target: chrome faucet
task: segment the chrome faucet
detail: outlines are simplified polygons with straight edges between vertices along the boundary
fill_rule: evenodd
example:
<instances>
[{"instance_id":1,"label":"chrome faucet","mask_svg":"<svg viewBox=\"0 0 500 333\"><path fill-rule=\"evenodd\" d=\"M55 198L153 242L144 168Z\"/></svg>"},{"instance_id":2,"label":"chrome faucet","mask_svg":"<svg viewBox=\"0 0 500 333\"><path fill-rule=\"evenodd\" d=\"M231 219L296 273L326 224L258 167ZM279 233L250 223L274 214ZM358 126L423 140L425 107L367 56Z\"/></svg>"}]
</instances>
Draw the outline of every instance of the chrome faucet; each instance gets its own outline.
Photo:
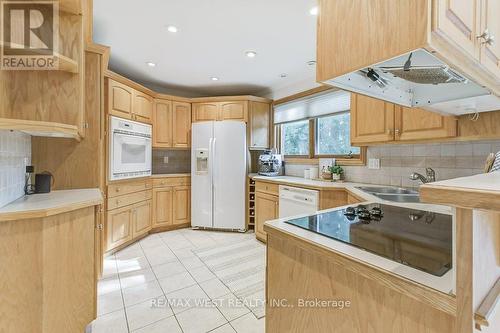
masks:
<instances>
[{"instance_id":1,"label":"chrome faucet","mask_svg":"<svg viewBox=\"0 0 500 333\"><path fill-rule=\"evenodd\" d=\"M433 182L435 181L435 171L431 168L426 168L426 177L416 172L411 174L410 177L411 180L418 180L422 181L423 184Z\"/></svg>"}]
</instances>

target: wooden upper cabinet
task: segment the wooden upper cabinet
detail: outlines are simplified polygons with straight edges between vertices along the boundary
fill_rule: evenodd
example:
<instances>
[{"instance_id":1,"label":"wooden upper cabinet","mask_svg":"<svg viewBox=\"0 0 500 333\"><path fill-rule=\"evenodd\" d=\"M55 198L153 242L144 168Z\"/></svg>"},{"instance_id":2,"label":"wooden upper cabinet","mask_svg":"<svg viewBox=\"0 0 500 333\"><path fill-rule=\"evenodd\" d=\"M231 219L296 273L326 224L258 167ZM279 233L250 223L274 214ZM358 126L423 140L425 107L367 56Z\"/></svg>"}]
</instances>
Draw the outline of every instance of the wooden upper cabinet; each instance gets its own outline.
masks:
<instances>
[{"instance_id":1,"label":"wooden upper cabinet","mask_svg":"<svg viewBox=\"0 0 500 333\"><path fill-rule=\"evenodd\" d=\"M136 237L146 233L151 229L151 222L152 204L152 200L148 200L139 203L134 206L132 210L133 217L132 230L132 234L133 238L137 238Z\"/></svg>"},{"instance_id":2,"label":"wooden upper cabinet","mask_svg":"<svg viewBox=\"0 0 500 333\"><path fill-rule=\"evenodd\" d=\"M181 224L190 223L191 203L191 190L190 186L176 186L173 190L173 207L174 216L173 223L176 224Z\"/></svg>"},{"instance_id":3,"label":"wooden upper cabinet","mask_svg":"<svg viewBox=\"0 0 500 333\"><path fill-rule=\"evenodd\" d=\"M191 135L191 104L184 102L178 102L174 101L172 104L173 122L173 126L172 130L173 134L172 146L180 148L186 147L190 147Z\"/></svg>"},{"instance_id":4,"label":"wooden upper cabinet","mask_svg":"<svg viewBox=\"0 0 500 333\"><path fill-rule=\"evenodd\" d=\"M415 1L387 0L319 0L319 10L317 30L317 81L324 81L374 64L424 46L427 38L427 15L428 2L423 0Z\"/></svg>"},{"instance_id":5,"label":"wooden upper cabinet","mask_svg":"<svg viewBox=\"0 0 500 333\"><path fill-rule=\"evenodd\" d=\"M172 145L173 132L172 129L173 119L172 106L172 102L168 100L156 99L154 103L153 122L153 147L171 147Z\"/></svg>"},{"instance_id":6,"label":"wooden upper cabinet","mask_svg":"<svg viewBox=\"0 0 500 333\"><path fill-rule=\"evenodd\" d=\"M247 118L248 110L248 101L233 101L231 102L222 102L219 104L220 110L220 114L217 120L236 120L247 121L248 117Z\"/></svg>"},{"instance_id":7,"label":"wooden upper cabinet","mask_svg":"<svg viewBox=\"0 0 500 333\"><path fill-rule=\"evenodd\" d=\"M394 58L418 49L425 49L462 74L500 97L500 46L498 40L500 36L500 4L498 0L416 0L412 1L390 0L318 0L319 10L317 29L317 81L324 82ZM481 38L486 29L497 39L496 43L485 44L487 38Z\"/></svg>"},{"instance_id":8,"label":"wooden upper cabinet","mask_svg":"<svg viewBox=\"0 0 500 333\"><path fill-rule=\"evenodd\" d=\"M489 34L497 40L491 43L481 43L481 63L497 76L496 77L500 78L500 1L496 0L483 0L481 33L488 30Z\"/></svg>"},{"instance_id":9,"label":"wooden upper cabinet","mask_svg":"<svg viewBox=\"0 0 500 333\"><path fill-rule=\"evenodd\" d=\"M250 138L249 149L266 149L270 147L270 104L268 103L251 101L249 104L249 116Z\"/></svg>"},{"instance_id":10,"label":"wooden upper cabinet","mask_svg":"<svg viewBox=\"0 0 500 333\"><path fill-rule=\"evenodd\" d=\"M192 110L193 116L193 122L204 121L213 121L218 120L220 107L219 103L215 102L211 103L192 103L193 112Z\"/></svg>"},{"instance_id":11,"label":"wooden upper cabinet","mask_svg":"<svg viewBox=\"0 0 500 333\"><path fill-rule=\"evenodd\" d=\"M132 114L133 102L134 90L131 88L125 85L110 79L108 81L108 112L112 115L128 119L130 119Z\"/></svg>"},{"instance_id":12,"label":"wooden upper cabinet","mask_svg":"<svg viewBox=\"0 0 500 333\"><path fill-rule=\"evenodd\" d=\"M173 224L173 187L165 187L163 188L155 188L153 191L153 227L169 226Z\"/></svg>"},{"instance_id":13,"label":"wooden upper cabinet","mask_svg":"<svg viewBox=\"0 0 500 333\"><path fill-rule=\"evenodd\" d=\"M455 137L457 134L457 118L452 116L445 116L435 113L416 108L408 108L400 106L396 106L395 111L395 140L403 141L408 140L422 140L440 138Z\"/></svg>"},{"instance_id":14,"label":"wooden upper cabinet","mask_svg":"<svg viewBox=\"0 0 500 333\"><path fill-rule=\"evenodd\" d=\"M134 95L134 103L133 112L134 116L133 119L140 122L151 123L153 114L153 98L141 92L136 91Z\"/></svg>"},{"instance_id":15,"label":"wooden upper cabinet","mask_svg":"<svg viewBox=\"0 0 500 333\"><path fill-rule=\"evenodd\" d=\"M481 34L479 31L479 22L480 0L442 0L435 1L437 8L437 18L432 29L434 33L441 34L446 38L450 39L470 55L476 58L479 56L477 45L478 41L476 37Z\"/></svg>"},{"instance_id":16,"label":"wooden upper cabinet","mask_svg":"<svg viewBox=\"0 0 500 333\"><path fill-rule=\"evenodd\" d=\"M110 250L128 241L132 240L132 232L133 216L131 206L124 207L108 211L107 218L107 244L106 249Z\"/></svg>"},{"instance_id":17,"label":"wooden upper cabinet","mask_svg":"<svg viewBox=\"0 0 500 333\"><path fill-rule=\"evenodd\" d=\"M368 143L386 142L394 140L394 104L388 103L384 101L356 94L351 94L351 143L362 145Z\"/></svg>"},{"instance_id":18,"label":"wooden upper cabinet","mask_svg":"<svg viewBox=\"0 0 500 333\"><path fill-rule=\"evenodd\" d=\"M457 136L457 118L452 116L446 116L417 108L408 108L397 105L362 95L351 94L351 144L363 146L372 143L379 143L397 141L409 141L428 140L452 137Z\"/></svg>"}]
</instances>

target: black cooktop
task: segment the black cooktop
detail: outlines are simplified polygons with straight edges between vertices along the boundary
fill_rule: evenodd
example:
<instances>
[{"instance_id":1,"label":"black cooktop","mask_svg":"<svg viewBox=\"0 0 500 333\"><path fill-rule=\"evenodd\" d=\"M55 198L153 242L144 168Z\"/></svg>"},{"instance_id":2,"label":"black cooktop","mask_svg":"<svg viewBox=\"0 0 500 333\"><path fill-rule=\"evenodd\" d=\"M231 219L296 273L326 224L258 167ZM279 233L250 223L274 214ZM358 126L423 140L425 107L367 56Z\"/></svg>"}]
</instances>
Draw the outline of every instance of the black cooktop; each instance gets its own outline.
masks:
<instances>
[{"instance_id":1,"label":"black cooktop","mask_svg":"<svg viewBox=\"0 0 500 333\"><path fill-rule=\"evenodd\" d=\"M437 276L442 276L452 268L452 216L448 215L380 204L368 204L344 209L286 221L288 223L357 247L397 262Z\"/></svg>"}]
</instances>

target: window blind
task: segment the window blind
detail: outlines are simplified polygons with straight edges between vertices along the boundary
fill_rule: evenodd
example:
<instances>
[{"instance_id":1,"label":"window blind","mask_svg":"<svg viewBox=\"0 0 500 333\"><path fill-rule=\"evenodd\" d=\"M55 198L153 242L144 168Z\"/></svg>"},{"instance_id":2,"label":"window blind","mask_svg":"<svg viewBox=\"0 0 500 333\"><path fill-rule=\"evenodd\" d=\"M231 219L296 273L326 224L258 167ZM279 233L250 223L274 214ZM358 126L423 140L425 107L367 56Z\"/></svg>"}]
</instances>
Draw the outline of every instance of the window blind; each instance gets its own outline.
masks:
<instances>
[{"instance_id":1,"label":"window blind","mask_svg":"<svg viewBox=\"0 0 500 333\"><path fill-rule=\"evenodd\" d=\"M274 107L274 124L279 124L289 122L302 120L350 110L350 93L348 92L338 90L331 92L325 92L317 94L301 99L278 105Z\"/></svg>"}]
</instances>

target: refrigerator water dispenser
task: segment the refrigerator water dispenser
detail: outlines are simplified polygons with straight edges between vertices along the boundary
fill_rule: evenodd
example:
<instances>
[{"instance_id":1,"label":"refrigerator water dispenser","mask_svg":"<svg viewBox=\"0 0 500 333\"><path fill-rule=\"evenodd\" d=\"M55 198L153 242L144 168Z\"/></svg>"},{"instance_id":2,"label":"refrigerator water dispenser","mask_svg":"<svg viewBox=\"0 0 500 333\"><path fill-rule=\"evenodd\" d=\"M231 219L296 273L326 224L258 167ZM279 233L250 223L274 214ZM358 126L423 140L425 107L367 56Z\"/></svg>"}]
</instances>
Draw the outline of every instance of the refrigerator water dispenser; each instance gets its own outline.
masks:
<instances>
[{"instance_id":1,"label":"refrigerator water dispenser","mask_svg":"<svg viewBox=\"0 0 500 333\"><path fill-rule=\"evenodd\" d=\"M209 154L208 153L208 149L196 149L195 155L196 157L196 173L199 174L204 174L208 173L208 158Z\"/></svg>"}]
</instances>

